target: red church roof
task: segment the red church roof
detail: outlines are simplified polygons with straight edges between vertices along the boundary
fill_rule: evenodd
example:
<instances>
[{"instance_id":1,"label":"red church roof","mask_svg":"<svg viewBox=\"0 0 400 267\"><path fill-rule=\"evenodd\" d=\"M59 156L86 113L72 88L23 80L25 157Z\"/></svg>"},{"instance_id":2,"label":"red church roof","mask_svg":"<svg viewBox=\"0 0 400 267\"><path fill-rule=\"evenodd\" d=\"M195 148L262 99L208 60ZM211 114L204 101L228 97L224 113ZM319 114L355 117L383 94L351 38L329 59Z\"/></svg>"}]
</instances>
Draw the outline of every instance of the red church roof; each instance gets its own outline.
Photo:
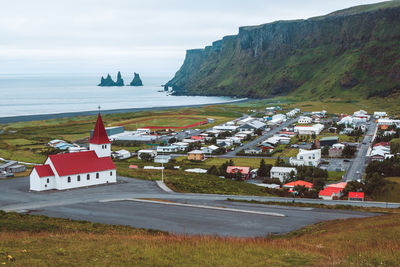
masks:
<instances>
[{"instance_id":1,"label":"red church roof","mask_svg":"<svg viewBox=\"0 0 400 267\"><path fill-rule=\"evenodd\" d=\"M45 164L47 165L38 165L34 167L39 177L45 177L54 176L54 174L50 166L50 165Z\"/></svg>"},{"instance_id":2,"label":"red church roof","mask_svg":"<svg viewBox=\"0 0 400 267\"><path fill-rule=\"evenodd\" d=\"M114 164L110 157L105 157L99 158L95 151L85 151L81 152L62 154L50 155L49 158L53 164L59 176L75 175L75 174L95 172L117 169Z\"/></svg>"},{"instance_id":3,"label":"red church roof","mask_svg":"<svg viewBox=\"0 0 400 267\"><path fill-rule=\"evenodd\" d=\"M109 144L110 142L103 123L100 113L99 112L97 119L93 134L90 140L90 143L93 144Z\"/></svg>"}]
</instances>

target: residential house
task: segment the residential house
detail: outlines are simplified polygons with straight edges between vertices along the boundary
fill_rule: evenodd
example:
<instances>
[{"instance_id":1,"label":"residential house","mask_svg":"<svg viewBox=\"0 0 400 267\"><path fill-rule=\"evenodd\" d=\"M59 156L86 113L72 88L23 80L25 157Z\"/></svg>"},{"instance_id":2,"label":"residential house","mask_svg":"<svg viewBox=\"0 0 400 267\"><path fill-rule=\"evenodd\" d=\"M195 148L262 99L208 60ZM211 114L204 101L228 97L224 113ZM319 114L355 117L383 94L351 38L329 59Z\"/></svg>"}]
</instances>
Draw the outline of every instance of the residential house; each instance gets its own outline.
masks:
<instances>
[{"instance_id":1,"label":"residential house","mask_svg":"<svg viewBox=\"0 0 400 267\"><path fill-rule=\"evenodd\" d=\"M321 149L310 150L300 149L298 154L296 158L291 157L289 161L290 164L298 166L312 166L316 167L319 165L321 158Z\"/></svg>"},{"instance_id":2,"label":"residential house","mask_svg":"<svg viewBox=\"0 0 400 267\"><path fill-rule=\"evenodd\" d=\"M219 147L214 145L211 145L207 147L202 147L201 149L203 153L207 154L211 154L215 151L219 149Z\"/></svg>"},{"instance_id":3,"label":"residential house","mask_svg":"<svg viewBox=\"0 0 400 267\"><path fill-rule=\"evenodd\" d=\"M188 160L201 161L205 159L205 156L203 151L198 150L195 150L188 152Z\"/></svg>"},{"instance_id":4,"label":"residential house","mask_svg":"<svg viewBox=\"0 0 400 267\"><path fill-rule=\"evenodd\" d=\"M131 152L130 152L126 150L120 150L113 152L112 155L114 158L119 159L127 159L131 157Z\"/></svg>"},{"instance_id":5,"label":"residential house","mask_svg":"<svg viewBox=\"0 0 400 267\"><path fill-rule=\"evenodd\" d=\"M329 157L341 157L342 155L343 149L341 148L333 147L329 149Z\"/></svg>"},{"instance_id":6,"label":"residential house","mask_svg":"<svg viewBox=\"0 0 400 267\"><path fill-rule=\"evenodd\" d=\"M288 183L283 185L283 188L287 188L291 190L288 191L293 191L294 187L299 186L303 186L307 188L307 189L311 189L313 188L313 184L312 183L301 180L296 180L298 181Z\"/></svg>"},{"instance_id":7,"label":"residential house","mask_svg":"<svg viewBox=\"0 0 400 267\"><path fill-rule=\"evenodd\" d=\"M349 192L348 195L348 200L351 201L364 201L365 195L363 192Z\"/></svg>"},{"instance_id":8,"label":"residential house","mask_svg":"<svg viewBox=\"0 0 400 267\"><path fill-rule=\"evenodd\" d=\"M320 124L315 124L311 126L298 125L294 127L294 132L298 133L300 135L310 135L314 134L316 135L320 134L320 132L324 129L324 125Z\"/></svg>"},{"instance_id":9,"label":"residential house","mask_svg":"<svg viewBox=\"0 0 400 267\"><path fill-rule=\"evenodd\" d=\"M312 118L305 116L300 116L298 120L298 123L303 124L308 124L312 123Z\"/></svg>"},{"instance_id":10,"label":"residential house","mask_svg":"<svg viewBox=\"0 0 400 267\"><path fill-rule=\"evenodd\" d=\"M297 172L296 168L288 167L272 167L270 171L270 178L277 178L282 182L283 182L287 179L290 178L291 173L293 172L295 176L297 173Z\"/></svg>"},{"instance_id":11,"label":"residential house","mask_svg":"<svg viewBox=\"0 0 400 267\"><path fill-rule=\"evenodd\" d=\"M158 146L156 150L159 153L173 153L178 152L179 149L178 148L176 145L169 145L167 146Z\"/></svg>"},{"instance_id":12,"label":"residential house","mask_svg":"<svg viewBox=\"0 0 400 267\"><path fill-rule=\"evenodd\" d=\"M229 174L235 175L240 174L241 174L241 178L246 180L250 178L250 167L231 166L228 166L226 171L228 175Z\"/></svg>"},{"instance_id":13,"label":"residential house","mask_svg":"<svg viewBox=\"0 0 400 267\"><path fill-rule=\"evenodd\" d=\"M264 151L259 147L252 147L254 148L249 148L244 150L244 153L247 154L260 154Z\"/></svg>"},{"instance_id":14,"label":"residential house","mask_svg":"<svg viewBox=\"0 0 400 267\"><path fill-rule=\"evenodd\" d=\"M254 132L254 131L259 129L263 130L266 126L266 124L257 120L253 120L253 121L247 123L240 126L237 130L242 131L247 131Z\"/></svg>"},{"instance_id":15,"label":"residential house","mask_svg":"<svg viewBox=\"0 0 400 267\"><path fill-rule=\"evenodd\" d=\"M172 144L172 145L176 146L179 152L180 151L186 151L186 150L189 145L189 143L183 142L177 142Z\"/></svg>"},{"instance_id":16,"label":"residential house","mask_svg":"<svg viewBox=\"0 0 400 267\"><path fill-rule=\"evenodd\" d=\"M374 112L374 118L378 119L383 118L388 116L389 115L385 112Z\"/></svg>"}]
</instances>

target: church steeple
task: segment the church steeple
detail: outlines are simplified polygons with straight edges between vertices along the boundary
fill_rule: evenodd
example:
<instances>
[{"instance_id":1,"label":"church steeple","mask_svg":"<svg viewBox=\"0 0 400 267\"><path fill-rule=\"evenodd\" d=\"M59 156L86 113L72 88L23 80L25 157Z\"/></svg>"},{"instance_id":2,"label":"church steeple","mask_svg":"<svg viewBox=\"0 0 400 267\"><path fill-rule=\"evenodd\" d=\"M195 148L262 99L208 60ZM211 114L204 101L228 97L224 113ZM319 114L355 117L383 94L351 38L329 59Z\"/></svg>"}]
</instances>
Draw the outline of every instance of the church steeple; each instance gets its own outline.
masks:
<instances>
[{"instance_id":1,"label":"church steeple","mask_svg":"<svg viewBox=\"0 0 400 267\"><path fill-rule=\"evenodd\" d=\"M95 151L98 157L107 157L111 156L111 143L109 139L106 131L101 117L100 112L99 112L94 130L91 138L89 144L89 149Z\"/></svg>"},{"instance_id":2,"label":"church steeple","mask_svg":"<svg viewBox=\"0 0 400 267\"><path fill-rule=\"evenodd\" d=\"M110 142L102 120L100 113L98 113L98 115L95 127L93 133L92 138L91 136L90 143L93 144L110 144Z\"/></svg>"}]
</instances>

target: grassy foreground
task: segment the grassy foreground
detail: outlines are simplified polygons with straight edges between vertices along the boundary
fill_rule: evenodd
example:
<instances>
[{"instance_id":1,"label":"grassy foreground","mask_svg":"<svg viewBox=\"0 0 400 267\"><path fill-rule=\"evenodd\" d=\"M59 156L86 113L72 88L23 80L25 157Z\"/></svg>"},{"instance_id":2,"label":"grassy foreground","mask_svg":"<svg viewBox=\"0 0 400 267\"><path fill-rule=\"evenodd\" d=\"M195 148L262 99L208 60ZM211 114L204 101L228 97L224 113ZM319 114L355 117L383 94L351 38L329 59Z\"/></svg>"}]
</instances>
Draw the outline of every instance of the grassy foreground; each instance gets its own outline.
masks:
<instances>
[{"instance_id":1,"label":"grassy foreground","mask_svg":"<svg viewBox=\"0 0 400 267\"><path fill-rule=\"evenodd\" d=\"M122 226L115 226L37 216L0 212L0 264L19 266L131 266L330 266L396 266L400 260L400 215L395 214L359 219L335 220L306 227L284 236L259 238L222 238L207 236L193 236L175 235L154 231L149 231Z\"/></svg>"}]
</instances>

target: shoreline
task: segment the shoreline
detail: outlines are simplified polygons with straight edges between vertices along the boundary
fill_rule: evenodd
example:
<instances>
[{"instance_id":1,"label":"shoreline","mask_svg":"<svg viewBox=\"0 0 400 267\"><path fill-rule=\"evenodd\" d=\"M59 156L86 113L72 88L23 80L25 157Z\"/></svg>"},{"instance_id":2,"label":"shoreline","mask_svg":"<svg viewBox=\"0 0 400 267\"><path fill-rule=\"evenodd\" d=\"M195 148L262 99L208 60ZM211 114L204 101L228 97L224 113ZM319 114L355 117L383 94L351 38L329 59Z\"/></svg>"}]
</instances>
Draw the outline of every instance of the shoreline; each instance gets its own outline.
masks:
<instances>
[{"instance_id":1,"label":"shoreline","mask_svg":"<svg viewBox=\"0 0 400 267\"><path fill-rule=\"evenodd\" d=\"M36 121L52 119L72 117L79 116L84 116L97 115L99 110L92 110L90 111L64 112L60 113L48 114L24 115L3 117L0 117L0 124L3 124L21 122ZM174 106L157 107L137 108L116 109L106 110L101 110L101 114L105 114L124 113L144 111L157 110L163 110L180 108L197 107L201 107L213 105L230 104L243 103L252 101L256 99L245 98L240 100L228 102L213 103L205 104L186 105Z\"/></svg>"}]
</instances>

